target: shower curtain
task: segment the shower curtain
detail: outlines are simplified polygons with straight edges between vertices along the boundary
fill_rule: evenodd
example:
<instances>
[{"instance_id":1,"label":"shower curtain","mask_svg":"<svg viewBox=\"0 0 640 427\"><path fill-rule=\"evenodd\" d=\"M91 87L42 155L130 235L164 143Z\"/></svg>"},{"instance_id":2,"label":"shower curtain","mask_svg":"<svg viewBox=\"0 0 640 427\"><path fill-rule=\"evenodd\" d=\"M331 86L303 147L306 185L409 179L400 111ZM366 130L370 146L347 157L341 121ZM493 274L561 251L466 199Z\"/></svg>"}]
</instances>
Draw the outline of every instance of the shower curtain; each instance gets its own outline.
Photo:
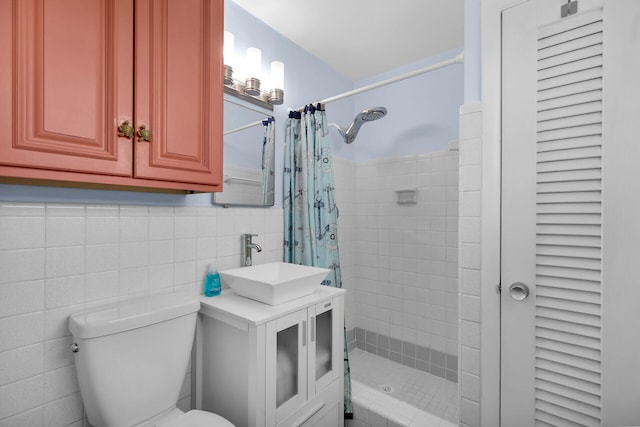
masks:
<instances>
[{"instance_id":1,"label":"shower curtain","mask_svg":"<svg viewBox=\"0 0 640 427\"><path fill-rule=\"evenodd\" d=\"M335 193L332 161L326 116L322 105L304 107L304 112L290 111L285 138L284 181L284 262L327 268L332 270L322 284L342 288L338 243L337 220L337 208L335 204ZM351 388L350 371L345 327L344 336L344 408L345 418L352 418Z\"/></svg>"},{"instance_id":2,"label":"shower curtain","mask_svg":"<svg viewBox=\"0 0 640 427\"><path fill-rule=\"evenodd\" d=\"M264 132L262 156L262 203L266 206L274 205L274 181L275 177L274 164L275 134L275 118L271 117L262 121L264 128Z\"/></svg>"}]
</instances>

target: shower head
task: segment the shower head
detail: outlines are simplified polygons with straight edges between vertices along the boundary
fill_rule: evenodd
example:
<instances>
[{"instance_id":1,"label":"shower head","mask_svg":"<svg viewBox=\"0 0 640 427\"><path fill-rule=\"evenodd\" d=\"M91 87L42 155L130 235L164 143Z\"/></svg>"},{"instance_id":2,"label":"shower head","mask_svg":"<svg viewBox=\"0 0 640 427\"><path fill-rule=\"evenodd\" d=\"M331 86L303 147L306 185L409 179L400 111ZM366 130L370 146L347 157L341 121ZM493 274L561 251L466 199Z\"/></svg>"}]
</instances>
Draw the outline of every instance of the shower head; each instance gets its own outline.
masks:
<instances>
[{"instance_id":1,"label":"shower head","mask_svg":"<svg viewBox=\"0 0 640 427\"><path fill-rule=\"evenodd\" d=\"M359 113L346 131L335 124L331 124L337 128L347 144L351 144L355 139L361 126L366 122L377 120L383 117L387 114L387 108L379 106L377 107L370 107Z\"/></svg>"}]
</instances>

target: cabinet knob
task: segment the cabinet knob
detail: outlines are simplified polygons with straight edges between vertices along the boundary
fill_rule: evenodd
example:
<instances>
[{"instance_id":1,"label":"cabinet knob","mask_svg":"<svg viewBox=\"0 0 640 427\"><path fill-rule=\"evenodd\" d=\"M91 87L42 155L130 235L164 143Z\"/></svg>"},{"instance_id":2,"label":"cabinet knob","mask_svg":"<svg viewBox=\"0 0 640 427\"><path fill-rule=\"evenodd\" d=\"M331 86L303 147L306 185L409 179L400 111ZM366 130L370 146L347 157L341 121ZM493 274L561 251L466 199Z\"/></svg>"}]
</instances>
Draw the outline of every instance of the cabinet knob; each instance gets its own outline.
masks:
<instances>
[{"instance_id":1,"label":"cabinet knob","mask_svg":"<svg viewBox=\"0 0 640 427\"><path fill-rule=\"evenodd\" d=\"M141 141L146 141L151 142L151 131L147 129L146 130L146 125L142 124L137 132L138 140Z\"/></svg>"},{"instance_id":2,"label":"cabinet knob","mask_svg":"<svg viewBox=\"0 0 640 427\"><path fill-rule=\"evenodd\" d=\"M131 123L127 120L126 119L123 123L118 126L118 137L123 137L128 139L132 139L134 131L134 128L129 124Z\"/></svg>"}]
</instances>

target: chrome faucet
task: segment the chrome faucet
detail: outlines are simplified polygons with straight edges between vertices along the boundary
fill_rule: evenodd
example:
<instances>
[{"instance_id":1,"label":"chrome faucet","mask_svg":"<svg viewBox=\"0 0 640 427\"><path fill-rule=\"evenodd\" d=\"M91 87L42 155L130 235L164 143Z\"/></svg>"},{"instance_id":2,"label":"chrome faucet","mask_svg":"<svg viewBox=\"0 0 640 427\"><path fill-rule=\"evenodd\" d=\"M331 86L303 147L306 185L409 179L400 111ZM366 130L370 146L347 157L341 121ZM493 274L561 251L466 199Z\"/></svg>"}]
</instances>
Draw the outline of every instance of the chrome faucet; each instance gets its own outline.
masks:
<instances>
[{"instance_id":1,"label":"chrome faucet","mask_svg":"<svg viewBox=\"0 0 640 427\"><path fill-rule=\"evenodd\" d=\"M244 266L252 266L252 249L255 249L258 253L262 251L262 247L258 244L252 242L252 237L259 236L256 234L243 234L242 238L243 240L243 254Z\"/></svg>"}]
</instances>

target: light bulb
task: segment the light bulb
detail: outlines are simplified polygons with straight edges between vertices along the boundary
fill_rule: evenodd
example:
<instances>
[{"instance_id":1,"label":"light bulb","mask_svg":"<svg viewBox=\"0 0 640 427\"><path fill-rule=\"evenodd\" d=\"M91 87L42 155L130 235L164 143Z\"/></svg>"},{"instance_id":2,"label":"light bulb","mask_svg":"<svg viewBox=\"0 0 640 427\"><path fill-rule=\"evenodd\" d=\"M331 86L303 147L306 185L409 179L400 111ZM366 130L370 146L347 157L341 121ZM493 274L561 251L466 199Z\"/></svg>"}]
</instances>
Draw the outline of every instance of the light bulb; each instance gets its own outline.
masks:
<instances>
[{"instance_id":1,"label":"light bulb","mask_svg":"<svg viewBox=\"0 0 640 427\"><path fill-rule=\"evenodd\" d=\"M224 84L229 86L233 85L233 63L235 62L234 53L234 36L231 32L225 31L224 34L223 54L224 74Z\"/></svg>"},{"instance_id":2,"label":"light bulb","mask_svg":"<svg viewBox=\"0 0 640 427\"><path fill-rule=\"evenodd\" d=\"M271 87L274 89L284 89L284 64L279 61L272 61L270 65Z\"/></svg>"},{"instance_id":3,"label":"light bulb","mask_svg":"<svg viewBox=\"0 0 640 427\"><path fill-rule=\"evenodd\" d=\"M248 77L260 79L262 72L261 54L261 50L257 48L253 47L248 47L246 53L246 57L247 71Z\"/></svg>"},{"instance_id":4,"label":"light bulb","mask_svg":"<svg viewBox=\"0 0 640 427\"><path fill-rule=\"evenodd\" d=\"M224 30L224 45L223 56L225 65L233 65L234 59L234 37L233 33Z\"/></svg>"},{"instance_id":5,"label":"light bulb","mask_svg":"<svg viewBox=\"0 0 640 427\"><path fill-rule=\"evenodd\" d=\"M262 72L261 51L259 48L251 47L246 50L246 69L247 76L245 80L245 93L252 96L258 96L262 93L260 88L261 84L260 80Z\"/></svg>"},{"instance_id":6,"label":"light bulb","mask_svg":"<svg viewBox=\"0 0 640 427\"><path fill-rule=\"evenodd\" d=\"M271 104L277 105L281 105L284 100L284 64L279 61L272 61L271 64L271 88L268 99Z\"/></svg>"}]
</instances>

